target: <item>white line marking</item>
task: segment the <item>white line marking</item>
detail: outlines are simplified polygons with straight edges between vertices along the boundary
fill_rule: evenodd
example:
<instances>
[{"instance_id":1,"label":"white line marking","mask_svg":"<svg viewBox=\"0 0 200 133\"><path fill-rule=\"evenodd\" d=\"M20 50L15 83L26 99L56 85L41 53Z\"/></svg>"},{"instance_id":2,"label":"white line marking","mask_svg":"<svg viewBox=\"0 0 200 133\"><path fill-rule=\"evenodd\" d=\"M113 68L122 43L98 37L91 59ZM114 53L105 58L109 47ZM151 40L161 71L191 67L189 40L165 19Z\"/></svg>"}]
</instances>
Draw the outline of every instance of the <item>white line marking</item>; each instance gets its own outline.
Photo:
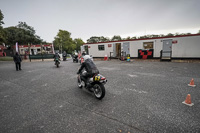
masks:
<instances>
[{"instance_id":1,"label":"white line marking","mask_svg":"<svg viewBox=\"0 0 200 133\"><path fill-rule=\"evenodd\" d=\"M141 91L134 89L125 88L125 90L129 91L133 91L141 94L142 93L148 93L145 91Z\"/></svg>"},{"instance_id":2,"label":"white line marking","mask_svg":"<svg viewBox=\"0 0 200 133\"><path fill-rule=\"evenodd\" d=\"M128 76L133 77L137 77L139 76L135 75L128 74Z\"/></svg>"}]
</instances>

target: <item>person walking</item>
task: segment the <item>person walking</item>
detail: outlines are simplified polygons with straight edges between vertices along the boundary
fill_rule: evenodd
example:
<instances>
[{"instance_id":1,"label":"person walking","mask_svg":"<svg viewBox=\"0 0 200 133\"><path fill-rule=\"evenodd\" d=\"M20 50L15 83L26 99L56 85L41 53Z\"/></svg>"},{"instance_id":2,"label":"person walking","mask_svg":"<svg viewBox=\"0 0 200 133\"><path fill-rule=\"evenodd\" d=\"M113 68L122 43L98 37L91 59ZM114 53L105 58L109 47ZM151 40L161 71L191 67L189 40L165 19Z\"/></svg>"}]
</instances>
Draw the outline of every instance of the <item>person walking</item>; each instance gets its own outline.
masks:
<instances>
[{"instance_id":1,"label":"person walking","mask_svg":"<svg viewBox=\"0 0 200 133\"><path fill-rule=\"evenodd\" d=\"M16 67L16 71L21 70L22 70L21 67L21 62L22 60L19 54L18 53L17 51L14 57L13 57Z\"/></svg>"}]
</instances>

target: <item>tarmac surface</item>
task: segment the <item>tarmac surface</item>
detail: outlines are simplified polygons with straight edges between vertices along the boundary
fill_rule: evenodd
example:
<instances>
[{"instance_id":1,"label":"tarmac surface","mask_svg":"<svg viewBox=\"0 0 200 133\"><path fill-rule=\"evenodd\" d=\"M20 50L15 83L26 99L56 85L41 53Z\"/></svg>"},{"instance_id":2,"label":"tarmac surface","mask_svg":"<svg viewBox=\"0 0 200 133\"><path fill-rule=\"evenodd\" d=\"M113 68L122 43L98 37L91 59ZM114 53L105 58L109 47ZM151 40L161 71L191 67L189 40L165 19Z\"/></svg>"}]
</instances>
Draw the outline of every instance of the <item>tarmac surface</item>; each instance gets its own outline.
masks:
<instances>
[{"instance_id":1,"label":"tarmac surface","mask_svg":"<svg viewBox=\"0 0 200 133\"><path fill-rule=\"evenodd\" d=\"M73 63L71 59L61 63L60 68L56 68L53 61L42 61L22 62L22 71L16 71L14 62L0 62L0 133L7 133L13 132L22 133L121 133L179 133L200 133L200 63L158 62L160 61L140 61L124 62L115 60L107 61L95 61L100 73L107 78L108 82L105 86L106 90L106 96L101 100L96 99L93 94L83 89L78 89L76 81L77 77L76 73L81 64ZM194 105L190 107L182 103L186 98L187 94L191 94L191 100ZM196 87L188 87L188 85L193 77Z\"/></svg>"}]
</instances>

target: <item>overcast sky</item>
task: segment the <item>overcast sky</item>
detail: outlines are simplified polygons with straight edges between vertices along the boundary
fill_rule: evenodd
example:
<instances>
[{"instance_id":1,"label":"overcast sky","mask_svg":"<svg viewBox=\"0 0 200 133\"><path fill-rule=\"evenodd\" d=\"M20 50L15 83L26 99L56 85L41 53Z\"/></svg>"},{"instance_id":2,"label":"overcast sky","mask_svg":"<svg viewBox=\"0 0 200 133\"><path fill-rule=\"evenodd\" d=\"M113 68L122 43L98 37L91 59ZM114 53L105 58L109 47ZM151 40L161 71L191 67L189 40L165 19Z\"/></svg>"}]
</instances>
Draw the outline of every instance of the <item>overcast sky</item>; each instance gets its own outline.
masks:
<instances>
[{"instance_id":1,"label":"overcast sky","mask_svg":"<svg viewBox=\"0 0 200 133\"><path fill-rule=\"evenodd\" d=\"M4 16L4 23L3 27L16 26L19 21L25 22L36 30L36 34L44 40L48 42L52 42L60 29L69 31L72 38L82 38L86 43L86 40L93 36L97 36L112 37L115 35L119 35L124 38L130 36L130 37L143 35L154 34L181 33L197 33L200 28L200 0L0 0L0 8Z\"/></svg>"}]
</instances>

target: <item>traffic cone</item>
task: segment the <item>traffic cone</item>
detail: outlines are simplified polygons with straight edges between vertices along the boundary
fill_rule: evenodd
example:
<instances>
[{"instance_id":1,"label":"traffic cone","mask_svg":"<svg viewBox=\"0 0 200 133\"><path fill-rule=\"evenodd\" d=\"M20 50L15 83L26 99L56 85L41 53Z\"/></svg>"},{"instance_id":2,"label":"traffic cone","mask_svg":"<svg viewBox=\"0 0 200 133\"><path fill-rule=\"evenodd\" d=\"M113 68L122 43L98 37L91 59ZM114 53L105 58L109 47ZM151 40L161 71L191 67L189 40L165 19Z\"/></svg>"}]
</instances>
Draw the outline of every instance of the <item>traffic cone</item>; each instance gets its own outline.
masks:
<instances>
[{"instance_id":1,"label":"traffic cone","mask_svg":"<svg viewBox=\"0 0 200 133\"><path fill-rule=\"evenodd\" d=\"M104 56L104 61L107 61L108 59L107 55Z\"/></svg>"},{"instance_id":2,"label":"traffic cone","mask_svg":"<svg viewBox=\"0 0 200 133\"><path fill-rule=\"evenodd\" d=\"M188 86L195 87L197 85L194 85L194 79L192 77L192 81L191 79L190 84L188 84Z\"/></svg>"},{"instance_id":3,"label":"traffic cone","mask_svg":"<svg viewBox=\"0 0 200 133\"><path fill-rule=\"evenodd\" d=\"M184 104L189 105L187 106L192 106L195 105L191 102L191 98L190 94L188 94L185 101L181 102Z\"/></svg>"}]
</instances>

